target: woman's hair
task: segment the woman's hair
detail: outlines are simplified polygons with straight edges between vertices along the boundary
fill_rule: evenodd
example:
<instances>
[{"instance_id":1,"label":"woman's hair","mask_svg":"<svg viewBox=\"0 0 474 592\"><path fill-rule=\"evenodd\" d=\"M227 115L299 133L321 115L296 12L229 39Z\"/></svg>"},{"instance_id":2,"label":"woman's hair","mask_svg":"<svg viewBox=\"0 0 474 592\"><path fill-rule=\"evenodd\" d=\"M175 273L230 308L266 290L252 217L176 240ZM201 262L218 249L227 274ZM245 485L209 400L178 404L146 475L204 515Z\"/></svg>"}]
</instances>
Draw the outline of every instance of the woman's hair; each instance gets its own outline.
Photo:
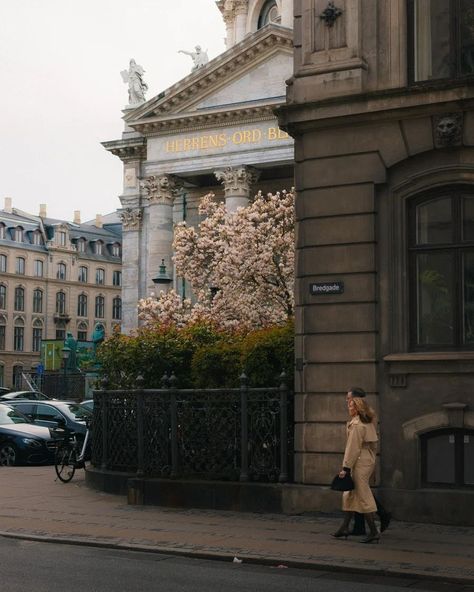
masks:
<instances>
[{"instance_id":1,"label":"woman's hair","mask_svg":"<svg viewBox=\"0 0 474 592\"><path fill-rule=\"evenodd\" d=\"M366 393L365 390L359 387L351 387L348 392L350 392L352 397L355 398L355 397L362 398L366 397Z\"/></svg>"},{"instance_id":2,"label":"woman's hair","mask_svg":"<svg viewBox=\"0 0 474 592\"><path fill-rule=\"evenodd\" d=\"M364 423L371 423L375 416L375 412L366 402L363 398L357 397L353 397L352 401L359 416L361 421Z\"/></svg>"}]
</instances>

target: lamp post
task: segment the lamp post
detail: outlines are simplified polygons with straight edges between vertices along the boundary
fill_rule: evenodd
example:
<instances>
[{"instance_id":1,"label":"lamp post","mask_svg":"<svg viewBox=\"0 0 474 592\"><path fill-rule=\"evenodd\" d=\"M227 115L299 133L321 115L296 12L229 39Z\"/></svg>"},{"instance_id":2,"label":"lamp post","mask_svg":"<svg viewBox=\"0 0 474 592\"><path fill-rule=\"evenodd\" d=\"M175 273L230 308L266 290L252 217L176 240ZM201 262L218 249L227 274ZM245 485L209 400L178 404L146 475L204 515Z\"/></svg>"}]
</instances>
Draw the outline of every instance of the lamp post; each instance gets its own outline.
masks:
<instances>
[{"instance_id":1,"label":"lamp post","mask_svg":"<svg viewBox=\"0 0 474 592\"><path fill-rule=\"evenodd\" d=\"M64 346L61 351L61 355L63 362L63 393L64 399L67 399L67 362L71 352L70 348L66 346Z\"/></svg>"},{"instance_id":2,"label":"lamp post","mask_svg":"<svg viewBox=\"0 0 474 592\"><path fill-rule=\"evenodd\" d=\"M172 278L168 275L164 259L162 259L161 264L159 267L159 273L157 277L153 278L152 279L153 283L157 284L169 284L172 282Z\"/></svg>"}]
</instances>

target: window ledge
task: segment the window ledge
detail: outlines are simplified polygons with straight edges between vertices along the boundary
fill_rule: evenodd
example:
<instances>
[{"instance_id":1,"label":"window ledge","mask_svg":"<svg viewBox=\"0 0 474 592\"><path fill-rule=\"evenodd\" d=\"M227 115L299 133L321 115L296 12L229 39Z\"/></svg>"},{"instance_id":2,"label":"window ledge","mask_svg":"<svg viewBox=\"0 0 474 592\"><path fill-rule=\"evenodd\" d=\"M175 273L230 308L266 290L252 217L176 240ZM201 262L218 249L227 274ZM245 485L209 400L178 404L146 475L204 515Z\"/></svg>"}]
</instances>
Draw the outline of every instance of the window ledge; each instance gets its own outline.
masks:
<instances>
[{"instance_id":1,"label":"window ledge","mask_svg":"<svg viewBox=\"0 0 474 592\"><path fill-rule=\"evenodd\" d=\"M403 362L432 361L453 361L474 360L474 351L459 351L455 352L450 351L446 352L411 352L391 354L383 357L384 362Z\"/></svg>"}]
</instances>

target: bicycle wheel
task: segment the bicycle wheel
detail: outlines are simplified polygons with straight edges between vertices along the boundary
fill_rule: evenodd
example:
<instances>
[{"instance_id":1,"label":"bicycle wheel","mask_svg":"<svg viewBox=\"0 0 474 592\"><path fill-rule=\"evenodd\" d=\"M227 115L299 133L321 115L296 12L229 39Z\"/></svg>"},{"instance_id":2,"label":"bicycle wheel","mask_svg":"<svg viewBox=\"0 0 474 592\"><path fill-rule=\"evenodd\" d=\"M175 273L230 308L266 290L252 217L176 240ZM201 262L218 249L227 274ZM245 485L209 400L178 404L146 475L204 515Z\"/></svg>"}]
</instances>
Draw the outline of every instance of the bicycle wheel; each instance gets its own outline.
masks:
<instances>
[{"instance_id":1,"label":"bicycle wheel","mask_svg":"<svg viewBox=\"0 0 474 592\"><path fill-rule=\"evenodd\" d=\"M60 445L57 450L55 456L55 469L57 476L62 482L67 483L73 478L76 467L76 452L70 445Z\"/></svg>"}]
</instances>

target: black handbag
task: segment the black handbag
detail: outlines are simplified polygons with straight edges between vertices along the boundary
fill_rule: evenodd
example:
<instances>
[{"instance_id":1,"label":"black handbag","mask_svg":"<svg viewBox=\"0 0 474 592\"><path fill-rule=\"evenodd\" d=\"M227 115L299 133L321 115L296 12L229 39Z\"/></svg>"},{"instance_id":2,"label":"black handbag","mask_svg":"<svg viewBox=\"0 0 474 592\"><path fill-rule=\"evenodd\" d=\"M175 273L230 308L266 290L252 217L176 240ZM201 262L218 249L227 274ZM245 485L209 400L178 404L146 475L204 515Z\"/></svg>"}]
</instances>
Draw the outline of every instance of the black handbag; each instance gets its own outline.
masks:
<instances>
[{"instance_id":1,"label":"black handbag","mask_svg":"<svg viewBox=\"0 0 474 592\"><path fill-rule=\"evenodd\" d=\"M338 473L334 478L331 484L331 489L335 491L349 491L354 490L355 487L354 482L350 474L351 473L346 472L345 477L341 478Z\"/></svg>"}]
</instances>

